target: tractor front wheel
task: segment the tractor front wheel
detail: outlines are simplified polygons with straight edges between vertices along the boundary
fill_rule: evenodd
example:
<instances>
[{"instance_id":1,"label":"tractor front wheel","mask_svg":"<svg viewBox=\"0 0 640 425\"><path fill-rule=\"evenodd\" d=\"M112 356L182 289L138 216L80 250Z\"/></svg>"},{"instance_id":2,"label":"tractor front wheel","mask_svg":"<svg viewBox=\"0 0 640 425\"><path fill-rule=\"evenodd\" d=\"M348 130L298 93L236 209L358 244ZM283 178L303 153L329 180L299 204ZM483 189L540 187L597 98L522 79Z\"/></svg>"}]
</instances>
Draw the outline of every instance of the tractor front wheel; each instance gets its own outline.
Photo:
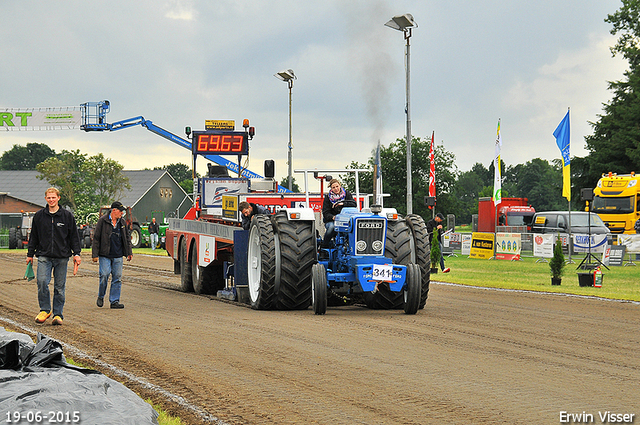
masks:
<instances>
[{"instance_id":1,"label":"tractor front wheel","mask_svg":"<svg viewBox=\"0 0 640 425\"><path fill-rule=\"evenodd\" d=\"M312 268L312 304L315 315L325 315L327 308L327 286L326 271L324 265L320 264L314 264Z\"/></svg>"},{"instance_id":2,"label":"tractor front wheel","mask_svg":"<svg viewBox=\"0 0 640 425\"><path fill-rule=\"evenodd\" d=\"M420 267L416 264L409 264L407 267L407 272L404 292L404 312L407 314L416 314L419 308L421 297L422 280Z\"/></svg>"}]
</instances>

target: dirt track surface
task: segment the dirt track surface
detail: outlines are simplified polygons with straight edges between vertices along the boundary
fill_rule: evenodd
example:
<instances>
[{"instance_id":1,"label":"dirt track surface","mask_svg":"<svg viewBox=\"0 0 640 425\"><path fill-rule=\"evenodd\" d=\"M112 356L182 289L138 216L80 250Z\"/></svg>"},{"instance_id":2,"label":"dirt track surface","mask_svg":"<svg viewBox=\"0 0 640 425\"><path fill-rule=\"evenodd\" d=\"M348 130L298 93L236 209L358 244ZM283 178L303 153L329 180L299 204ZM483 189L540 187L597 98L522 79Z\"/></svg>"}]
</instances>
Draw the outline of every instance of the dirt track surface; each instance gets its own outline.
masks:
<instances>
[{"instance_id":1,"label":"dirt track surface","mask_svg":"<svg viewBox=\"0 0 640 425\"><path fill-rule=\"evenodd\" d=\"M67 280L64 326L36 325L33 319L38 311L35 281L23 280L26 250L0 253L0 325L10 329L34 329L70 345L92 357L80 361L104 372L184 418L187 423L271 424L561 424L561 412L593 414L594 423L601 423L597 412L632 413L636 424L640 419L640 305L575 297L489 290L448 285L432 285L426 308L413 317L400 311L369 310L361 307L330 308L325 316L315 316L312 311L256 311L209 297L178 292L179 277L174 275L171 258L138 255L125 267L122 293L123 311L96 307L97 267L85 254L78 275ZM105 362L157 386L151 389L114 373ZM159 388L186 401L181 403L172 402Z\"/></svg>"}]
</instances>

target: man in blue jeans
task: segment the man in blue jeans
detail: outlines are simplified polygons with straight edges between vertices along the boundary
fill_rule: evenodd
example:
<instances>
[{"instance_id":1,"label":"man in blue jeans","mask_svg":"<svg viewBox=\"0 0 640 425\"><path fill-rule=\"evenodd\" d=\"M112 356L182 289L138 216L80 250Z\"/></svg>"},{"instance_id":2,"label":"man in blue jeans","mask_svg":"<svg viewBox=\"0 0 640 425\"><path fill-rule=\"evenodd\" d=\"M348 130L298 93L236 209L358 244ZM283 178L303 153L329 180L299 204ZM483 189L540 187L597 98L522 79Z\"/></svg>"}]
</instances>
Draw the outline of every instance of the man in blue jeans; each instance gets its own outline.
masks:
<instances>
[{"instance_id":1,"label":"man in blue jeans","mask_svg":"<svg viewBox=\"0 0 640 425\"><path fill-rule=\"evenodd\" d=\"M75 218L71 212L59 206L60 194L58 188L50 187L45 192L46 206L34 215L29 239L27 257L27 264L33 264L33 257L38 256L36 278L37 276L38 296L40 312L35 319L36 323L43 324L52 314L53 316L52 325L63 325L63 309L65 301L65 291L68 259L73 255L75 264L79 265L81 261L80 253L81 249ZM53 272L54 283L53 310L52 310L49 286Z\"/></svg>"},{"instance_id":2,"label":"man in blue jeans","mask_svg":"<svg viewBox=\"0 0 640 425\"><path fill-rule=\"evenodd\" d=\"M123 266L123 257L127 257L127 261L132 260L132 248L130 232L123 217L125 209L121 202L116 201L111 204L111 211L100 217L96 226L92 246L92 262L99 262L99 291L96 305L102 308L109 278L111 274L111 284L109 296L110 308L115 309L124 309L124 304L120 303L122 270Z\"/></svg>"}]
</instances>

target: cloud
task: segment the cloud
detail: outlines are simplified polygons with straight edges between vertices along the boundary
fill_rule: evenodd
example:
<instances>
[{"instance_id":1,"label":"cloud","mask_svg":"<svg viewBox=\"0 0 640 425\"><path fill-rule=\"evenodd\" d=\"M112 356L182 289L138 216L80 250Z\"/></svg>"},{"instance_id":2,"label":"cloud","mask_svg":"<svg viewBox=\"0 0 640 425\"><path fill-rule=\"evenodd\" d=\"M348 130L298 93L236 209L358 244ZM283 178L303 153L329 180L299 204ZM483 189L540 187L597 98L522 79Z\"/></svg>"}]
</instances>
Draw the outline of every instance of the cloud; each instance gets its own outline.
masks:
<instances>
[{"instance_id":1,"label":"cloud","mask_svg":"<svg viewBox=\"0 0 640 425\"><path fill-rule=\"evenodd\" d=\"M196 16L196 12L194 8L193 2L188 0L170 0L164 7L166 11L164 16L170 19L179 20L191 21L195 20Z\"/></svg>"},{"instance_id":2,"label":"cloud","mask_svg":"<svg viewBox=\"0 0 640 425\"><path fill-rule=\"evenodd\" d=\"M518 145L518 153L512 156L521 162L528 158L539 157L551 159L559 156L558 152L540 149L541 145L551 148L555 143L551 134L566 112L567 108L571 108L571 138L572 156L585 156L584 136L592 134L592 130L587 121L597 121L597 114L602 113L602 106L613 94L607 90L607 81L620 79L628 65L624 60L618 57L612 58L608 47L615 43L615 37L601 34L591 34L587 44L578 50L562 50L554 62L541 65L537 70L535 77L529 81L517 81L508 89L502 101L505 110L510 111L509 115L526 114L528 119L521 121L514 138L527 142Z\"/></svg>"}]
</instances>

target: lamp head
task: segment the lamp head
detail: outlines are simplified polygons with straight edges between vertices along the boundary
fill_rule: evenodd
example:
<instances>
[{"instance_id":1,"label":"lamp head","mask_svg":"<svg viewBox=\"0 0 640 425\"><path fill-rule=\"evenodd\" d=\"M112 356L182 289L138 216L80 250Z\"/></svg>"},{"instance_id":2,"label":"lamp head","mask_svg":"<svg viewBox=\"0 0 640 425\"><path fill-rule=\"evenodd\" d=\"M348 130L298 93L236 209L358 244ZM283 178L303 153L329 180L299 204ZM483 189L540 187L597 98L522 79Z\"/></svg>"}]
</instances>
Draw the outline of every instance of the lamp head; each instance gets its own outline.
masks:
<instances>
[{"instance_id":1,"label":"lamp head","mask_svg":"<svg viewBox=\"0 0 640 425\"><path fill-rule=\"evenodd\" d=\"M396 15L384 25L397 30L403 31L407 29L413 28L417 28L417 25L414 20L412 14L406 14L402 15Z\"/></svg>"},{"instance_id":2,"label":"lamp head","mask_svg":"<svg viewBox=\"0 0 640 425\"><path fill-rule=\"evenodd\" d=\"M289 81L297 78L294 73L292 69L286 69L288 70L281 71L273 75L277 78L283 81Z\"/></svg>"}]
</instances>

